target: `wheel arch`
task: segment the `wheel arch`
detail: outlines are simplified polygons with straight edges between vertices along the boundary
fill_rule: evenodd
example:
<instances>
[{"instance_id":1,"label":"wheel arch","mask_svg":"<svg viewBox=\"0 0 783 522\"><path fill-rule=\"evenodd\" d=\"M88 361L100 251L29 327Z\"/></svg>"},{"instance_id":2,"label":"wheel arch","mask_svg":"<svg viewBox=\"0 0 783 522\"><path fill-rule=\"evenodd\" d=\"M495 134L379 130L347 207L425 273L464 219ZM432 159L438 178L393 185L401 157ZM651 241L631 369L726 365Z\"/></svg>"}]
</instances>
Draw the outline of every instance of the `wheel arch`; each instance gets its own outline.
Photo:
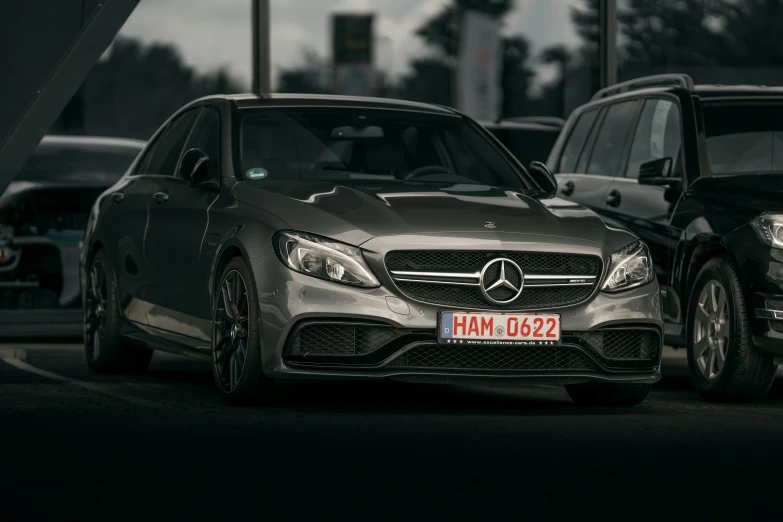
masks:
<instances>
[{"instance_id":1,"label":"wheel arch","mask_svg":"<svg viewBox=\"0 0 783 522\"><path fill-rule=\"evenodd\" d=\"M249 256L244 246L241 242L232 238L221 247L215 258L214 268L211 272L211 278L209 282L209 309L212 308L221 274L230 261L238 257L243 258L250 268Z\"/></svg>"}]
</instances>

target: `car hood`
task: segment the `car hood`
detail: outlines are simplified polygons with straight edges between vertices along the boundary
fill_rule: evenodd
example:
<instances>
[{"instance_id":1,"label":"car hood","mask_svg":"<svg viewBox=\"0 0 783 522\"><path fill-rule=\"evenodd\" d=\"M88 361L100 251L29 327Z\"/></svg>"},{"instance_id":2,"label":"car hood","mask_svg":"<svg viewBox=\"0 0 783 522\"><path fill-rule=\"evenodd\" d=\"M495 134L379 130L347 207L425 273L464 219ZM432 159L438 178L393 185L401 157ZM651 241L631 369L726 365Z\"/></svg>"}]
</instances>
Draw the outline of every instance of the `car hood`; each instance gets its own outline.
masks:
<instances>
[{"instance_id":1,"label":"car hood","mask_svg":"<svg viewBox=\"0 0 783 522\"><path fill-rule=\"evenodd\" d=\"M689 189L695 199L699 201L709 212L713 222L712 226L719 233L725 233L748 222L764 211L783 212L783 175L773 174L734 176L699 178Z\"/></svg>"},{"instance_id":2,"label":"car hood","mask_svg":"<svg viewBox=\"0 0 783 522\"><path fill-rule=\"evenodd\" d=\"M546 236L569 237L586 241L603 242L608 229L597 215L582 206L557 198L538 200L516 191L478 185L439 185L418 183L366 184L350 187L332 182L238 182L232 191L236 200L272 213L294 229L334 238L350 244L359 245L375 237L404 234L441 234L473 236L514 232Z\"/></svg>"}]
</instances>

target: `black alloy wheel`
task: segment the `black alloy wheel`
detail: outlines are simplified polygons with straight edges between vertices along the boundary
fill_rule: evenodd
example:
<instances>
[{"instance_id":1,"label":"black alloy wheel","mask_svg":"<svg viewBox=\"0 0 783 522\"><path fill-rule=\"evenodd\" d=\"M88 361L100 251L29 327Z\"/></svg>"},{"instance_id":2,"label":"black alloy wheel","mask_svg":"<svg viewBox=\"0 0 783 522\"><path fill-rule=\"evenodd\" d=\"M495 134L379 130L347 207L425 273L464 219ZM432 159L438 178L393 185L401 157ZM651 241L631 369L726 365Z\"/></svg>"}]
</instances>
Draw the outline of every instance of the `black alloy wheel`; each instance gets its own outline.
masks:
<instances>
[{"instance_id":1,"label":"black alloy wheel","mask_svg":"<svg viewBox=\"0 0 783 522\"><path fill-rule=\"evenodd\" d=\"M236 270L232 270L225 275L221 284L215 321L213 358L218 378L218 382L224 391L229 393L234 390L240 381L247 357L249 328L248 321L248 302L247 287L240 273Z\"/></svg>"},{"instance_id":2,"label":"black alloy wheel","mask_svg":"<svg viewBox=\"0 0 783 522\"><path fill-rule=\"evenodd\" d=\"M213 354L213 374L216 387L224 402L231 405L253 405L271 402L275 395L274 383L263 374L261 361L260 308L252 274L244 258L238 257L231 260L224 269L214 296L212 340Z\"/></svg>"}]
</instances>

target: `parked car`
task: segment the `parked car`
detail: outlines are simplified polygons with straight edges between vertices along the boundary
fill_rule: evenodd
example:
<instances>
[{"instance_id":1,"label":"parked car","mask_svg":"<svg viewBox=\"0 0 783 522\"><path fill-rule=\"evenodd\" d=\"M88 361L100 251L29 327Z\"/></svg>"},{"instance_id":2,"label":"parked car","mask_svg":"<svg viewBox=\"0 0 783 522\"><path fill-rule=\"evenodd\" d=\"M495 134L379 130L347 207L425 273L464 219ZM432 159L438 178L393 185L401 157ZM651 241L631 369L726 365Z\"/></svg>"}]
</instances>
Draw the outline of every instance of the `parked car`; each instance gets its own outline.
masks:
<instances>
[{"instance_id":1,"label":"parked car","mask_svg":"<svg viewBox=\"0 0 783 522\"><path fill-rule=\"evenodd\" d=\"M419 103L365 98L275 95L270 97L216 95L189 103L164 124L123 178L99 198L90 215L82 256L85 282L85 351L88 364L96 372L141 372L147 367L153 348L211 356L216 389L229 405L268 398L275 380L395 379L422 381L548 382L565 384L572 399L581 404L635 405L644 400L660 373L662 330L658 289L647 248L633 233L608 225L586 208L553 197L557 181L541 162L526 170L476 122L450 109Z\"/></svg>"},{"instance_id":2,"label":"parked car","mask_svg":"<svg viewBox=\"0 0 783 522\"><path fill-rule=\"evenodd\" d=\"M492 122L485 121L480 123L487 129L524 165L528 165L533 161L538 161L548 156L565 122L562 118L548 117L514 117Z\"/></svg>"},{"instance_id":3,"label":"parked car","mask_svg":"<svg viewBox=\"0 0 783 522\"><path fill-rule=\"evenodd\" d=\"M661 75L633 80L599 91L590 102L573 112L547 162L557 177L560 196L591 208L608 219L631 228L650 248L662 294L666 341L676 347L686 347L693 383L705 399L762 399L771 386L783 351L783 89L770 87L697 85L686 75Z\"/></svg>"},{"instance_id":4,"label":"parked car","mask_svg":"<svg viewBox=\"0 0 783 522\"><path fill-rule=\"evenodd\" d=\"M90 210L97 197L120 178L144 145L143 141L124 139L89 137L45 136L32 156L0 197L0 335L45 335L82 334L82 322L79 271L79 250Z\"/></svg>"}]
</instances>

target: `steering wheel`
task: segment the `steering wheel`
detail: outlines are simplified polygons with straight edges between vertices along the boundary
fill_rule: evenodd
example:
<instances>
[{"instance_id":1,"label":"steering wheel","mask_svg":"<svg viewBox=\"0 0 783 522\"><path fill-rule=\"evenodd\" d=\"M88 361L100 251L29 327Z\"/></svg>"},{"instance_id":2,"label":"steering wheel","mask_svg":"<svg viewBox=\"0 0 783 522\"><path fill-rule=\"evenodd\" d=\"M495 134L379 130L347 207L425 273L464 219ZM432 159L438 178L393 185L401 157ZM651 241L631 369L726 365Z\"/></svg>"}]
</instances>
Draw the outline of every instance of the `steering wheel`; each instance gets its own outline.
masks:
<instances>
[{"instance_id":1,"label":"steering wheel","mask_svg":"<svg viewBox=\"0 0 783 522\"><path fill-rule=\"evenodd\" d=\"M425 175L434 174L452 174L451 170L445 167L436 165L432 165L428 166L424 166L417 168L405 175L404 180L411 180Z\"/></svg>"}]
</instances>

